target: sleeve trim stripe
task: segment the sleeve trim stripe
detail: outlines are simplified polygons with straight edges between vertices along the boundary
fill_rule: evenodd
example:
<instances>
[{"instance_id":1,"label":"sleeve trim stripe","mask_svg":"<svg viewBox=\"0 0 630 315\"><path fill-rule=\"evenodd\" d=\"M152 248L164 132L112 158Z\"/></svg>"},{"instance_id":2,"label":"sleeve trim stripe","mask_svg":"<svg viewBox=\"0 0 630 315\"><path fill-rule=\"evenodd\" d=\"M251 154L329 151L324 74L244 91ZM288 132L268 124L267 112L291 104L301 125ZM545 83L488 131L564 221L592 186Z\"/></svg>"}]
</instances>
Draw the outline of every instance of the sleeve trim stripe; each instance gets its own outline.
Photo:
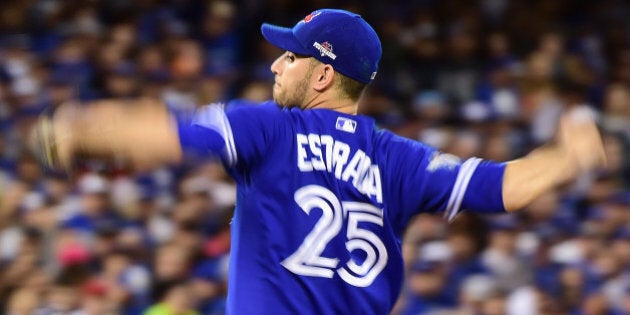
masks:
<instances>
[{"instance_id":1,"label":"sleeve trim stripe","mask_svg":"<svg viewBox=\"0 0 630 315\"><path fill-rule=\"evenodd\" d=\"M460 169L455 182L452 192L450 196L444 216L450 222L460 210L461 204L468 187L468 185L476 168L483 159L477 158L470 158L463 163Z\"/></svg>"},{"instance_id":2,"label":"sleeve trim stripe","mask_svg":"<svg viewBox=\"0 0 630 315\"><path fill-rule=\"evenodd\" d=\"M225 141L225 153L223 157L229 166L234 166L237 162L237 153L235 147L234 139L230 124L222 104L210 104L199 109L195 115L193 121L193 123L203 127L212 129L218 132Z\"/></svg>"},{"instance_id":3,"label":"sleeve trim stripe","mask_svg":"<svg viewBox=\"0 0 630 315\"><path fill-rule=\"evenodd\" d=\"M230 123L224 111L222 109L221 113L224 121L226 148L227 154L229 158L227 163L231 166L235 166L237 162L237 155L234 138Z\"/></svg>"}]
</instances>

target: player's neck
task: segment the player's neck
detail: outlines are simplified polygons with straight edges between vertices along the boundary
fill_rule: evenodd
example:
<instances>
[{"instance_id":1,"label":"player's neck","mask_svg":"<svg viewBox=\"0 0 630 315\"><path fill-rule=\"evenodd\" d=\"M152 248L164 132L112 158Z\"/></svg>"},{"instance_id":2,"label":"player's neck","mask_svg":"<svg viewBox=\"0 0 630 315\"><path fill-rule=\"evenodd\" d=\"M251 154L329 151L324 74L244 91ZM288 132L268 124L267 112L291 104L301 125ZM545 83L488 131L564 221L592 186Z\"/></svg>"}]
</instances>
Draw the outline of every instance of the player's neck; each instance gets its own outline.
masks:
<instances>
[{"instance_id":1,"label":"player's neck","mask_svg":"<svg viewBox=\"0 0 630 315\"><path fill-rule=\"evenodd\" d=\"M348 98L341 98L331 93L320 93L314 95L312 99L309 100L303 108L304 109L327 109L337 111L342 113L356 115L358 111L358 103Z\"/></svg>"}]
</instances>

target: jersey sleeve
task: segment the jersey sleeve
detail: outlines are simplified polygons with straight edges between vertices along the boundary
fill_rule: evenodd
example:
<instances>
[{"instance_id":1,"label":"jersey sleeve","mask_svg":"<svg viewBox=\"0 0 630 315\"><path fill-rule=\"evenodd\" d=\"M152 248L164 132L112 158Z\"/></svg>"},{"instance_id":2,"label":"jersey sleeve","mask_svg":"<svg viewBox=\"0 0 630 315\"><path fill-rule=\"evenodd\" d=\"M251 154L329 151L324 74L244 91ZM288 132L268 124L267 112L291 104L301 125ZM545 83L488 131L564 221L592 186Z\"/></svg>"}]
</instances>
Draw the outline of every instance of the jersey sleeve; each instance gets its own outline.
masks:
<instances>
[{"instance_id":1,"label":"jersey sleeve","mask_svg":"<svg viewBox=\"0 0 630 315\"><path fill-rule=\"evenodd\" d=\"M180 144L185 153L191 153L200 156L214 156L219 157L228 164L231 164L234 158L233 149L233 140L229 122L221 104L211 104L202 107L193 113L175 112L171 112L177 122L177 128Z\"/></svg>"},{"instance_id":2,"label":"jersey sleeve","mask_svg":"<svg viewBox=\"0 0 630 315\"><path fill-rule=\"evenodd\" d=\"M399 221L404 226L412 216L421 212L434 213L442 212L447 219L451 220L463 209L474 212L485 213L505 212L502 197L502 186L505 164L498 163L477 158L471 158L463 161L454 155L444 153L424 144L394 135L391 135L387 148L388 163L390 184L394 183L390 191L394 199L402 204L395 206Z\"/></svg>"},{"instance_id":3,"label":"jersey sleeve","mask_svg":"<svg viewBox=\"0 0 630 315\"><path fill-rule=\"evenodd\" d=\"M197 110L187 123L178 118L178 130L182 147L190 150L220 157L228 169L236 169L243 170L261 161L274 140L280 124L281 109L276 105L270 102L261 104L239 101L237 105L230 104L226 107L220 104L207 105Z\"/></svg>"},{"instance_id":4,"label":"jersey sleeve","mask_svg":"<svg viewBox=\"0 0 630 315\"><path fill-rule=\"evenodd\" d=\"M241 172L249 169L260 163L268 157L269 150L277 149L278 138L286 134L286 120L282 110L279 106L272 102L268 102L258 105L245 105L233 106L226 114L231 127L232 135L232 139L234 146L235 161L231 166L236 170Z\"/></svg>"}]
</instances>

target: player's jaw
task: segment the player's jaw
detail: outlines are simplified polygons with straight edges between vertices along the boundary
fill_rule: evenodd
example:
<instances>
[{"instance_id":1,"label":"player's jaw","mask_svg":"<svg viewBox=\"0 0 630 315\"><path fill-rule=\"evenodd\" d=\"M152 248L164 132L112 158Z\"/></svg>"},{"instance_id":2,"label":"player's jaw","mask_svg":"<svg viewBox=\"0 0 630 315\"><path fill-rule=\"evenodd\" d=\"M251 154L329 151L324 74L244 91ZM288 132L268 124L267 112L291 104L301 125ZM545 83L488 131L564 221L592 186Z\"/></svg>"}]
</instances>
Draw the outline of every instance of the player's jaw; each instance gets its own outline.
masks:
<instances>
[{"instance_id":1,"label":"player's jaw","mask_svg":"<svg viewBox=\"0 0 630 315\"><path fill-rule=\"evenodd\" d=\"M273 88L273 98L276 103L284 107L299 107L301 108L305 106L305 101L309 85L308 78L304 78L298 81L292 82L286 82L289 84L283 84L276 82Z\"/></svg>"},{"instance_id":2,"label":"player's jaw","mask_svg":"<svg viewBox=\"0 0 630 315\"><path fill-rule=\"evenodd\" d=\"M275 75L275 81L273 87L273 98L276 103L284 107L305 107L305 103L309 89L309 82L312 75L312 67L308 57L298 56L289 52L284 52L271 66L271 70Z\"/></svg>"}]
</instances>

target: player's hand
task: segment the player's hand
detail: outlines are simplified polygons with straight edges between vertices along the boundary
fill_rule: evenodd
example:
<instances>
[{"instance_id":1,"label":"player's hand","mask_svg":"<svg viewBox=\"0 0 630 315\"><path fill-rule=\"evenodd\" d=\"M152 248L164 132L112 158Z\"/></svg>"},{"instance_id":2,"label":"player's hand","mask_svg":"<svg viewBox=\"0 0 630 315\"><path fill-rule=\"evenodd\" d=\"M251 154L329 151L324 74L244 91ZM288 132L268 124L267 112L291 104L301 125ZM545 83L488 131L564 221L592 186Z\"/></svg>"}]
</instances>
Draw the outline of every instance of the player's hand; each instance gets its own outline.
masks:
<instances>
[{"instance_id":1,"label":"player's hand","mask_svg":"<svg viewBox=\"0 0 630 315\"><path fill-rule=\"evenodd\" d=\"M53 112L40 115L31 132L29 141L29 145L31 149L36 155L42 165L48 169L67 172L71 170L74 145L73 130L74 118L77 111L77 104L68 103L60 106Z\"/></svg>"},{"instance_id":2,"label":"player's hand","mask_svg":"<svg viewBox=\"0 0 630 315\"><path fill-rule=\"evenodd\" d=\"M569 111L562 116L559 124L558 137L559 144L567 151L571 160L570 162L574 163L577 173L582 173L606 166L606 157L601 136L597 127L593 111L585 106L581 106Z\"/></svg>"}]
</instances>

